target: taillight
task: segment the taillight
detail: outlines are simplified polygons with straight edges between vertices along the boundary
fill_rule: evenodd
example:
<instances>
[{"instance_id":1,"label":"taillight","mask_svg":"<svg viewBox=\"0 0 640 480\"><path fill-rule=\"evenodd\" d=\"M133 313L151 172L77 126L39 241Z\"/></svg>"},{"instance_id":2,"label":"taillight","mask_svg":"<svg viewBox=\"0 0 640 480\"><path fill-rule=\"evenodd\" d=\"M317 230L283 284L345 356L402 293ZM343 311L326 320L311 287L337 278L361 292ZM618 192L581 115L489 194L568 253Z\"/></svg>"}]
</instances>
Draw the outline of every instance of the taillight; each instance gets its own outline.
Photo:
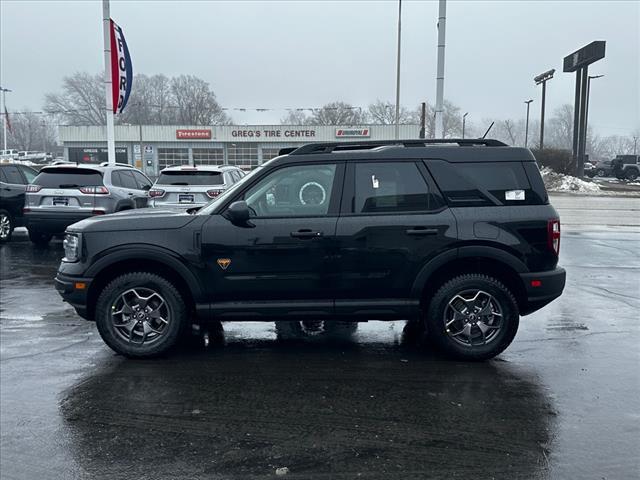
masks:
<instances>
[{"instance_id":1,"label":"taillight","mask_svg":"<svg viewBox=\"0 0 640 480\"><path fill-rule=\"evenodd\" d=\"M220 190L209 190L205 193L211 198L214 198L220 195L223 192Z\"/></svg>"},{"instance_id":2,"label":"taillight","mask_svg":"<svg viewBox=\"0 0 640 480\"><path fill-rule=\"evenodd\" d=\"M149 197L153 198L162 197L165 193L165 191L160 189L150 189L148 193Z\"/></svg>"},{"instance_id":3,"label":"taillight","mask_svg":"<svg viewBox=\"0 0 640 480\"><path fill-rule=\"evenodd\" d=\"M104 186L86 186L78 188L80 191L85 194L109 194L109 190Z\"/></svg>"},{"instance_id":4,"label":"taillight","mask_svg":"<svg viewBox=\"0 0 640 480\"><path fill-rule=\"evenodd\" d=\"M41 186L32 184L28 184L30 185L27 185L26 190L27 193L35 193L41 190L42 188Z\"/></svg>"},{"instance_id":5,"label":"taillight","mask_svg":"<svg viewBox=\"0 0 640 480\"><path fill-rule=\"evenodd\" d=\"M560 241L561 232L560 227L560 219L552 219L548 221L548 245L551 250L557 255L559 255Z\"/></svg>"}]
</instances>

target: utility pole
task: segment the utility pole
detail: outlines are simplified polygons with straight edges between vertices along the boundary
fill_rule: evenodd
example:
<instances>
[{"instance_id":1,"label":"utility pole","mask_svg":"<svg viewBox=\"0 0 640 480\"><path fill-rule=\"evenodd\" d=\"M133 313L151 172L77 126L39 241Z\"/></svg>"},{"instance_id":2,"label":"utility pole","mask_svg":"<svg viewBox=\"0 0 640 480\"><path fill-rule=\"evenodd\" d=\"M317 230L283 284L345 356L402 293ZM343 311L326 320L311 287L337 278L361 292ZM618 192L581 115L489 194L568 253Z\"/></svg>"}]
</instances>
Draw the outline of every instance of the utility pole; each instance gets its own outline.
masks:
<instances>
[{"instance_id":1,"label":"utility pole","mask_svg":"<svg viewBox=\"0 0 640 480\"><path fill-rule=\"evenodd\" d=\"M12 90L4 88L0 86L0 90L2 93L2 112L4 121L3 122L4 145L3 149L7 151L7 128L8 116L6 106L6 98L5 96L6 92L11 92Z\"/></svg>"},{"instance_id":2,"label":"utility pole","mask_svg":"<svg viewBox=\"0 0 640 480\"><path fill-rule=\"evenodd\" d=\"M633 154L636 155L637 155L637 146L638 138L637 136L633 136L634 144Z\"/></svg>"},{"instance_id":3,"label":"utility pole","mask_svg":"<svg viewBox=\"0 0 640 480\"><path fill-rule=\"evenodd\" d=\"M420 123L421 127L420 129L419 138L424 139L426 138L426 102L422 102L421 105L421 112Z\"/></svg>"},{"instance_id":4,"label":"utility pole","mask_svg":"<svg viewBox=\"0 0 640 480\"><path fill-rule=\"evenodd\" d=\"M108 162L110 164L115 165L116 161L115 144L114 119L113 104L112 76L111 61L111 31L110 8L109 0L103 0L102 4L103 16L103 36L104 54L105 74L104 78L105 88L106 127L107 133L107 140Z\"/></svg>"},{"instance_id":5,"label":"utility pole","mask_svg":"<svg viewBox=\"0 0 640 480\"><path fill-rule=\"evenodd\" d=\"M524 102L527 106L526 120L525 137L525 142L524 147L527 148L528 142L528 137L529 119L530 103L533 102L533 99L529 99L529 100Z\"/></svg>"},{"instance_id":6,"label":"utility pole","mask_svg":"<svg viewBox=\"0 0 640 480\"><path fill-rule=\"evenodd\" d=\"M463 114L462 121L462 139L465 139L465 134L466 118L468 114L468 112L467 112Z\"/></svg>"},{"instance_id":7,"label":"utility pole","mask_svg":"<svg viewBox=\"0 0 640 480\"><path fill-rule=\"evenodd\" d=\"M396 84L396 94L395 117L395 139L398 140L399 138L399 127L400 105L400 76L401 54L401 22L402 0L399 0L398 5L398 18L397 41L397 61Z\"/></svg>"},{"instance_id":8,"label":"utility pole","mask_svg":"<svg viewBox=\"0 0 640 480\"><path fill-rule=\"evenodd\" d=\"M444 94L444 77L445 55L446 14L446 0L439 0L438 31L437 60L436 96L435 119L435 138L444 138L443 108Z\"/></svg>"},{"instance_id":9,"label":"utility pole","mask_svg":"<svg viewBox=\"0 0 640 480\"><path fill-rule=\"evenodd\" d=\"M540 137L540 150L543 150L544 144L544 122L545 114L546 92L546 82L551 79L552 79L556 69L552 69L535 77L534 81L537 85L542 84L542 93L541 114Z\"/></svg>"}]
</instances>

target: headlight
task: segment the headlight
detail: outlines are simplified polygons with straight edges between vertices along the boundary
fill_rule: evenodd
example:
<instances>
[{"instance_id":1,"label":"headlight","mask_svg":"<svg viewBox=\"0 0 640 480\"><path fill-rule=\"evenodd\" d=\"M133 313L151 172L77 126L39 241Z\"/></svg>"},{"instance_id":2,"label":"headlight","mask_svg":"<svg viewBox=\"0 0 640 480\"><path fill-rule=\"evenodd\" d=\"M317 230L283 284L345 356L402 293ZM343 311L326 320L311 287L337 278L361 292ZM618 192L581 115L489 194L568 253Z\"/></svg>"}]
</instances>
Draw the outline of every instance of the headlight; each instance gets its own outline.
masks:
<instances>
[{"instance_id":1,"label":"headlight","mask_svg":"<svg viewBox=\"0 0 640 480\"><path fill-rule=\"evenodd\" d=\"M63 243L63 246L65 254L63 261L70 262L77 262L80 258L80 238L79 234L67 233L65 236Z\"/></svg>"}]
</instances>

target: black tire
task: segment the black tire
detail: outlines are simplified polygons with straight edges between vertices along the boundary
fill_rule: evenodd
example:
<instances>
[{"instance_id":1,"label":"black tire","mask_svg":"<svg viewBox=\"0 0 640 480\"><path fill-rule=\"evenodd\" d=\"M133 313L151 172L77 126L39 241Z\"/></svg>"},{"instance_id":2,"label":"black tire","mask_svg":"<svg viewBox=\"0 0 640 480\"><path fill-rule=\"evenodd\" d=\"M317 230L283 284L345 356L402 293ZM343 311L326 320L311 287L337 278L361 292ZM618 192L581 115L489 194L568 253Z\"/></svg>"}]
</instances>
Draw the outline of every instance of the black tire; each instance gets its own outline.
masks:
<instances>
[{"instance_id":1,"label":"black tire","mask_svg":"<svg viewBox=\"0 0 640 480\"><path fill-rule=\"evenodd\" d=\"M638 171L634 169L631 169L626 173L625 178L630 181L634 181L637 180L638 176Z\"/></svg>"},{"instance_id":2,"label":"black tire","mask_svg":"<svg viewBox=\"0 0 640 480\"><path fill-rule=\"evenodd\" d=\"M604 169L597 169L596 172L596 176L601 177L605 177L606 173Z\"/></svg>"},{"instance_id":3,"label":"black tire","mask_svg":"<svg viewBox=\"0 0 640 480\"><path fill-rule=\"evenodd\" d=\"M430 340L437 349L450 356L461 360L479 361L492 358L504 351L510 344L516 335L519 323L519 311L517 302L511 291L495 278L482 274L467 274L453 278L441 286L433 297L427 309L425 320ZM496 333L489 333L484 344L474 343L473 337L470 345L463 345L460 340L456 340L448 333L445 324L449 310L449 303L459 294L466 292L472 292L464 295L472 295L474 291L486 292L497 304L502 313L502 322ZM474 324L470 319L470 332L480 333L480 328ZM491 321L498 322L497 318ZM465 321L460 320L460 325Z\"/></svg>"},{"instance_id":4,"label":"black tire","mask_svg":"<svg viewBox=\"0 0 640 480\"><path fill-rule=\"evenodd\" d=\"M174 347L183 336L187 323L188 316L185 304L179 292L171 282L155 274L144 272L136 272L121 275L110 282L102 291L97 301L95 317L98 330L102 338L108 346L116 352L130 358L146 358L155 357L166 353ZM136 337L132 343L123 338L122 330L117 328L112 312L124 294L132 289L137 289L148 292L156 292L166 304L167 322L162 328L162 333L156 336L150 343L146 343L144 338L138 343Z\"/></svg>"},{"instance_id":5,"label":"black tire","mask_svg":"<svg viewBox=\"0 0 640 480\"><path fill-rule=\"evenodd\" d=\"M331 320L329 321L276 321L275 324L278 340L283 341L311 340L326 341L324 340L339 341L348 340L357 330L357 322L348 322Z\"/></svg>"},{"instance_id":6,"label":"black tire","mask_svg":"<svg viewBox=\"0 0 640 480\"><path fill-rule=\"evenodd\" d=\"M39 247L46 247L52 239L52 235L37 231L29 228L28 233L30 241L35 245Z\"/></svg>"},{"instance_id":7,"label":"black tire","mask_svg":"<svg viewBox=\"0 0 640 480\"><path fill-rule=\"evenodd\" d=\"M14 222L13 218L9 212L0 208L0 243L4 243L10 241L11 239L14 228Z\"/></svg>"}]
</instances>

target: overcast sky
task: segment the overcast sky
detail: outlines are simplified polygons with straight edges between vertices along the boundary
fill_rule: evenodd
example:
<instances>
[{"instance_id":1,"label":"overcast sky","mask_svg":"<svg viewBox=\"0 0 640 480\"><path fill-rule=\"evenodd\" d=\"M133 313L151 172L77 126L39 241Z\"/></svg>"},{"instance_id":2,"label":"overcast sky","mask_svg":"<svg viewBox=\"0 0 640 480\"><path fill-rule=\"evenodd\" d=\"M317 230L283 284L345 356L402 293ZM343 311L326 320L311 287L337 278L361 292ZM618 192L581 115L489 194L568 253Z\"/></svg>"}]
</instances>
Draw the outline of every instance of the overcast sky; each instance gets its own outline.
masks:
<instances>
[{"instance_id":1,"label":"overcast sky","mask_svg":"<svg viewBox=\"0 0 640 480\"><path fill-rule=\"evenodd\" d=\"M394 101L398 1L315 2L311 1L259 2L111 0L111 17L124 29L136 73L193 74L209 81L222 106L254 108L315 107L338 99L363 107L377 99ZM573 103L575 74L562 73L562 58L593 40L606 40L606 58L590 66L590 75L602 74L606 77L593 81L589 114L590 124L601 134L627 134L640 126L640 1L460 1L448 0L445 97L460 106L477 126L486 117L524 118L526 99L533 98L532 111L539 116L540 90L531 79L537 74L555 67L557 76L548 83L547 107L550 111L564 103ZM58 90L63 76L79 71L97 72L103 69L101 1L56 1L0 0L1 85L14 91L6 95L9 111L41 108L45 92ZM403 1L401 103L412 107L424 100L434 103L438 2ZM286 112L279 110L261 113L230 112L237 123L277 123Z\"/></svg>"}]
</instances>

